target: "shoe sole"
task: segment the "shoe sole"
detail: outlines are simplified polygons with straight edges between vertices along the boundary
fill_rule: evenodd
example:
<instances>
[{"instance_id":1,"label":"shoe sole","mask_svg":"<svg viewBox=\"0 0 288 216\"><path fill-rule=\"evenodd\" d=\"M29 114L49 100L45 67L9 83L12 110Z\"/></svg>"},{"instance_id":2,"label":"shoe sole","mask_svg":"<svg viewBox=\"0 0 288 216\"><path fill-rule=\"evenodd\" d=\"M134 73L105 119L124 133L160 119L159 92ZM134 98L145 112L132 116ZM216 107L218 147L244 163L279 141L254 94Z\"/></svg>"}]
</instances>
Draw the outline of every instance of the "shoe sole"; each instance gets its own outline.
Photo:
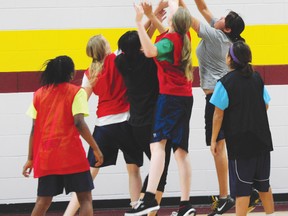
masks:
<instances>
[{"instance_id":1,"label":"shoe sole","mask_svg":"<svg viewBox=\"0 0 288 216\"><path fill-rule=\"evenodd\" d=\"M191 209L182 216L196 216L196 210L195 209ZM174 215L173 213L173 216L178 216L178 214ZM171 214L171 216L172 216L172 215Z\"/></svg>"},{"instance_id":2,"label":"shoe sole","mask_svg":"<svg viewBox=\"0 0 288 216\"><path fill-rule=\"evenodd\" d=\"M156 207L152 207L144 210L140 212L134 213L125 213L124 216L142 216L150 213L151 212L156 211L160 209L160 206L154 206Z\"/></svg>"},{"instance_id":3,"label":"shoe sole","mask_svg":"<svg viewBox=\"0 0 288 216\"><path fill-rule=\"evenodd\" d=\"M249 213L253 211L256 207L257 206L252 206L254 207L249 207L247 211L247 213Z\"/></svg>"},{"instance_id":4,"label":"shoe sole","mask_svg":"<svg viewBox=\"0 0 288 216\"><path fill-rule=\"evenodd\" d=\"M249 213L253 211L256 207L257 203L258 205L260 201L260 199L256 199L253 204L254 205L249 206L248 209L247 213Z\"/></svg>"},{"instance_id":5,"label":"shoe sole","mask_svg":"<svg viewBox=\"0 0 288 216\"><path fill-rule=\"evenodd\" d=\"M217 213L213 214L210 213L208 216L223 216L224 213L222 214Z\"/></svg>"},{"instance_id":6,"label":"shoe sole","mask_svg":"<svg viewBox=\"0 0 288 216\"><path fill-rule=\"evenodd\" d=\"M190 210L186 212L183 216L196 216L196 210L194 209L190 209Z\"/></svg>"}]
</instances>

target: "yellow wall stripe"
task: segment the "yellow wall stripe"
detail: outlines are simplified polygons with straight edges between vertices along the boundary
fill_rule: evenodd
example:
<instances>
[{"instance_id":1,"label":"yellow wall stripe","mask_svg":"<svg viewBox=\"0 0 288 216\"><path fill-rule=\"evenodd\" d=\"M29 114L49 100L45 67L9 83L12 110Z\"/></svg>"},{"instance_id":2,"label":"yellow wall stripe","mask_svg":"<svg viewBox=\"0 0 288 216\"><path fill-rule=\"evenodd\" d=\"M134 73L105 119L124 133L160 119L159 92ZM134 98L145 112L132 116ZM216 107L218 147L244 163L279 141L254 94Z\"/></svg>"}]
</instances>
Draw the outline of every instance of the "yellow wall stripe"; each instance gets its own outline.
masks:
<instances>
[{"instance_id":1,"label":"yellow wall stripe","mask_svg":"<svg viewBox=\"0 0 288 216\"><path fill-rule=\"evenodd\" d=\"M85 50L86 44L89 38L96 34L103 34L111 44L112 50L116 50L118 38L129 29L125 28L114 28L112 29L83 29L61 30L38 30L16 31L0 31L0 57L1 61L0 68L0 72L36 71L39 71L45 61L58 55L68 55L72 57L75 63L77 69L84 69L88 67L90 60L86 55ZM288 49L288 42L287 38L288 32L288 25L262 25L260 26L247 26L243 34L243 36L252 49L254 65L275 65L288 64L288 56L286 52ZM198 66L197 59L195 55L195 49L199 41L197 35L191 30L192 37L193 57L193 65Z\"/></svg>"}]
</instances>

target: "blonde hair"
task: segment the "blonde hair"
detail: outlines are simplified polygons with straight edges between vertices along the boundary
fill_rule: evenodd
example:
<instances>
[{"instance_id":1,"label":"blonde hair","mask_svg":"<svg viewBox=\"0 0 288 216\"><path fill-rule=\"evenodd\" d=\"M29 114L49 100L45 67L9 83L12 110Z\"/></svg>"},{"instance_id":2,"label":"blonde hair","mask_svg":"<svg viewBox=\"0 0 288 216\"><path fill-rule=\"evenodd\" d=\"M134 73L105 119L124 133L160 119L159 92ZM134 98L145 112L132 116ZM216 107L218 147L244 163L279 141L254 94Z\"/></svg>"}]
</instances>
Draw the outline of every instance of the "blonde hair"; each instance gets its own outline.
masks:
<instances>
[{"instance_id":1,"label":"blonde hair","mask_svg":"<svg viewBox=\"0 0 288 216\"><path fill-rule=\"evenodd\" d=\"M175 13L172 18L172 24L174 31L178 33L183 36L183 43L181 65L181 69L184 70L186 79L192 82L193 78L193 74L192 70L193 70L192 64L191 49L191 43L187 35L187 33L189 30L191 26L191 16L189 10L185 8L181 7L179 7L177 11Z\"/></svg>"},{"instance_id":2,"label":"blonde hair","mask_svg":"<svg viewBox=\"0 0 288 216\"><path fill-rule=\"evenodd\" d=\"M101 71L102 71L105 58L109 51L107 47L107 42L105 38L101 35L96 35L89 39L89 40L86 47L86 55L92 58L92 62L89 68L89 81L92 87L93 86L94 86L96 82L98 76Z\"/></svg>"}]
</instances>

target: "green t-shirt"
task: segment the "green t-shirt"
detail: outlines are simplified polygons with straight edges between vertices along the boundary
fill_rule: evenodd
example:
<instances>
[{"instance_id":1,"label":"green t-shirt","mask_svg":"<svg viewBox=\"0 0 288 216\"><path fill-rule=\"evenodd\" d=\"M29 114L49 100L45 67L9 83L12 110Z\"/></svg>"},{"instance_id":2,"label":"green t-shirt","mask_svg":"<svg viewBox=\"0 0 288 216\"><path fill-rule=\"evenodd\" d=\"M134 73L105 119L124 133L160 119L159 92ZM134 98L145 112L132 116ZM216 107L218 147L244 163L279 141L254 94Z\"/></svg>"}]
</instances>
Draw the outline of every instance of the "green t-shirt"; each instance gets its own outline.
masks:
<instances>
[{"instance_id":1,"label":"green t-shirt","mask_svg":"<svg viewBox=\"0 0 288 216\"><path fill-rule=\"evenodd\" d=\"M164 38L155 44L156 48L157 46L157 53L158 51L157 57L156 57L158 61L167 61L173 64L174 60L173 61L173 56L174 44L169 39L165 38Z\"/></svg>"}]
</instances>

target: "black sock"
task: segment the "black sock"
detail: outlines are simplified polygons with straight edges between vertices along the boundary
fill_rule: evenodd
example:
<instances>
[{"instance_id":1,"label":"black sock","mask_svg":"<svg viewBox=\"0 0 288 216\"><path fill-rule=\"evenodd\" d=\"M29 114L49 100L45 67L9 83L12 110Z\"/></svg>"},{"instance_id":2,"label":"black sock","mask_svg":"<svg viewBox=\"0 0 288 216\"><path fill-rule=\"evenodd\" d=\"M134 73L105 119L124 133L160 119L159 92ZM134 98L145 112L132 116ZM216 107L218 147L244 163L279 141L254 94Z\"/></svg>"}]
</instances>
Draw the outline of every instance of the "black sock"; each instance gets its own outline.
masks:
<instances>
[{"instance_id":1,"label":"black sock","mask_svg":"<svg viewBox=\"0 0 288 216\"><path fill-rule=\"evenodd\" d=\"M148 201L155 199L155 194L150 192L145 192L145 194L143 198L143 200Z\"/></svg>"},{"instance_id":2,"label":"black sock","mask_svg":"<svg viewBox=\"0 0 288 216\"><path fill-rule=\"evenodd\" d=\"M188 201L180 201L179 208L180 210L181 207L189 205L191 203Z\"/></svg>"}]
</instances>

